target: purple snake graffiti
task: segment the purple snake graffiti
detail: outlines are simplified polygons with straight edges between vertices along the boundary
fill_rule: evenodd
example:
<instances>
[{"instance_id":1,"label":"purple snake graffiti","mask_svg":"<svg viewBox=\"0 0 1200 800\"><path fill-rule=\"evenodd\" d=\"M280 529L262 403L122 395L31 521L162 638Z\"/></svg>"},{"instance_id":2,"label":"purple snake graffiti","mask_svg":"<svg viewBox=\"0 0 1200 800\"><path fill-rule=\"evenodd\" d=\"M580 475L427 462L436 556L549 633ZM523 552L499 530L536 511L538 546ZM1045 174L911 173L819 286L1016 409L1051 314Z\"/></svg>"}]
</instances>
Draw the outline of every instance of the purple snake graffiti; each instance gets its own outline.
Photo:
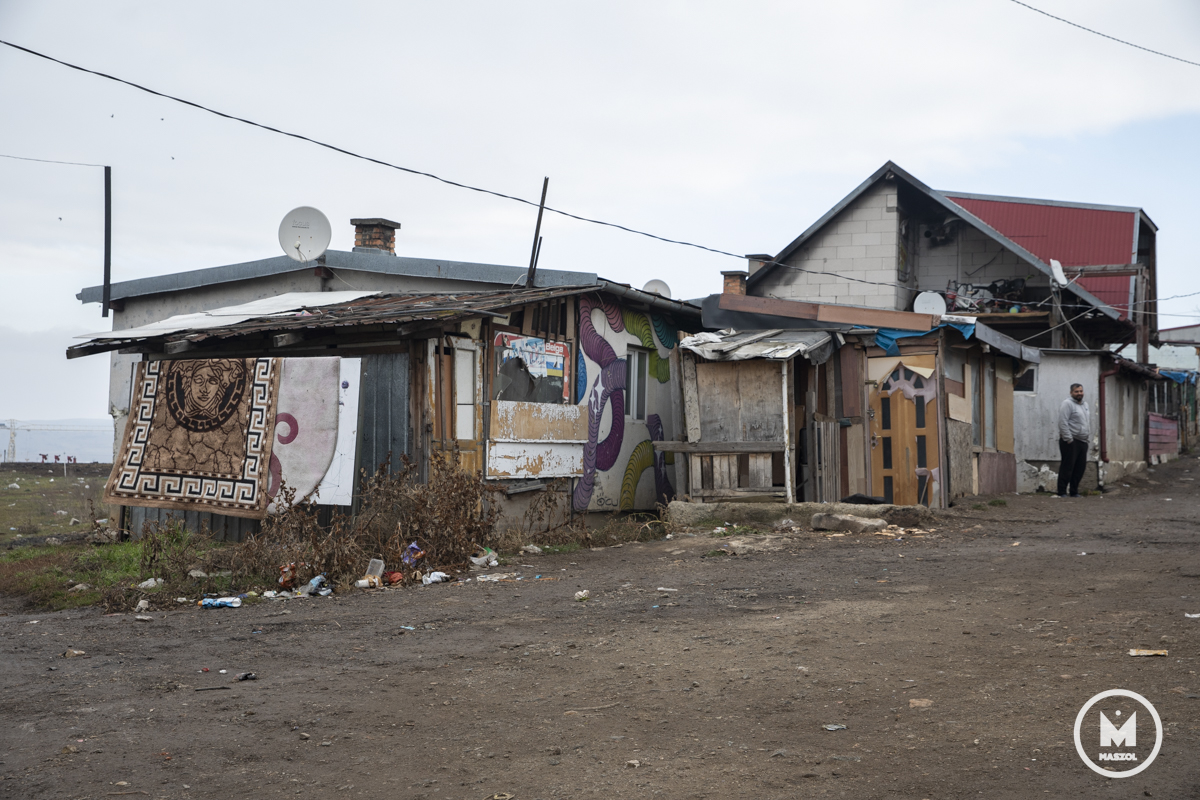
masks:
<instances>
[{"instance_id":1,"label":"purple snake graffiti","mask_svg":"<svg viewBox=\"0 0 1200 800\"><path fill-rule=\"evenodd\" d=\"M606 472L614 466L621 452L625 430L625 396L626 368L625 359L618 358L613 348L595 328L592 322L592 310L600 308L611 330L621 332L626 330L625 315L620 307L609 301L584 295L580 301L580 342L583 353L600 367L600 373L592 386L588 401L588 436L583 455L583 474L574 492L573 505L577 511L586 511L591 501L598 472ZM632 509L637 480L645 468L653 465L658 502L672 498L675 494L665 472L665 454L635 449L627 466L621 492L620 507L624 510ZM646 419L651 440L662 440L664 436L661 418L654 413ZM603 441L597 441L605 408L611 403L611 428ZM652 341L641 343L645 346L654 346Z\"/></svg>"},{"instance_id":2,"label":"purple snake graffiti","mask_svg":"<svg viewBox=\"0 0 1200 800\"><path fill-rule=\"evenodd\" d=\"M583 474L575 489L573 499L574 508L579 511L587 511L594 489L597 470L607 471L614 465L621 448L624 432L624 393L626 376L625 361L617 357L612 347L595 329L592 323L592 311L599 306L613 331L625 330L620 309L614 304L585 295L580 298L580 340L582 351L602 368L592 387L588 402L588 436L583 455ZM610 431L602 442L598 442L599 430L605 407L611 403L612 407Z\"/></svg>"}]
</instances>

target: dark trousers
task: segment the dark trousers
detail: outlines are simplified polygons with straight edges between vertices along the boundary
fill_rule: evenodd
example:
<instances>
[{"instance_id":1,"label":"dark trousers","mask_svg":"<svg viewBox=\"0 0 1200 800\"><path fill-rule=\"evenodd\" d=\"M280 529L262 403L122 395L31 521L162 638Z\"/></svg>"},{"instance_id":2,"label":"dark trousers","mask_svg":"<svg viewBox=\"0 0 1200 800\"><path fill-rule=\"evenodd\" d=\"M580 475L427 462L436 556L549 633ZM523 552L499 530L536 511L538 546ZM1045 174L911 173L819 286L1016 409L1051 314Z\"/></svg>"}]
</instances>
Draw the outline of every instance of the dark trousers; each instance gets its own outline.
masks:
<instances>
[{"instance_id":1,"label":"dark trousers","mask_svg":"<svg viewBox=\"0 0 1200 800\"><path fill-rule=\"evenodd\" d=\"M1087 441L1075 440L1064 442L1060 438L1059 443L1061 457L1061 462L1058 474L1057 491L1059 497L1068 494L1077 496L1079 484L1086 470L1088 447Z\"/></svg>"}]
</instances>

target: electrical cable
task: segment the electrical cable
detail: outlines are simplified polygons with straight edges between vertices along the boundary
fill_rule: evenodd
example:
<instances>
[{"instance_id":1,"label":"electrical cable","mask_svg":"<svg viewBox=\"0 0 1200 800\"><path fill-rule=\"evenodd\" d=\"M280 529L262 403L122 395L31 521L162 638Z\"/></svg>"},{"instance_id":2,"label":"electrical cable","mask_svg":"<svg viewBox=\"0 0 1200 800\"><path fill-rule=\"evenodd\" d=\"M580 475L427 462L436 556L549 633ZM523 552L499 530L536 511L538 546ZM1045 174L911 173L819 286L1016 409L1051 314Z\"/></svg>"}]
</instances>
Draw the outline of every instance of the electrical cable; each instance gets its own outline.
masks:
<instances>
[{"instance_id":1,"label":"electrical cable","mask_svg":"<svg viewBox=\"0 0 1200 800\"><path fill-rule=\"evenodd\" d=\"M108 165L87 163L34 158L4 154L0 154L0 158L7 158L11 159L35 162L68 165L72 165L90 167L98 167L102 168Z\"/></svg>"},{"instance_id":2,"label":"electrical cable","mask_svg":"<svg viewBox=\"0 0 1200 800\"><path fill-rule=\"evenodd\" d=\"M1049 13L1019 0L1009 0L1014 3L1032 11L1095 35L1153 54L1190 65L1200 67L1200 62L1195 62L1142 46L1101 32Z\"/></svg>"},{"instance_id":3,"label":"electrical cable","mask_svg":"<svg viewBox=\"0 0 1200 800\"><path fill-rule=\"evenodd\" d=\"M161 92L122 78L67 62L32 49L0 39L0 44L87 74L99 77L230 120L299 140L348 156L410 174L426 177L448 185L517 202L537 208L539 203L512 195L459 182L427 172L394 164L380 159L360 154L332 144L210 108L199 103ZM545 211L580 221L621 230L638 235L672 244L685 246L740 259L745 256L683 240L672 239L618 224L591 218L546 206Z\"/></svg>"},{"instance_id":4,"label":"electrical cable","mask_svg":"<svg viewBox=\"0 0 1200 800\"><path fill-rule=\"evenodd\" d=\"M230 120L302 141L354 158L410 174L429 178L448 185L536 207L541 204L523 198L445 178L435 174L403 166L354 152L335 145L207 107L199 103L155 90L137 83L102 72L77 65L5 40L0 40L1 44L74 70L99 77ZM742 260L744 255L692 242L665 237L619 224L586 217L545 205L546 211L583 222L616 229L664 242L693 248ZM918 291L917 287L897 282L872 281L838 273L813 270L772 260L763 262L763 266L777 266L804 273L836 276L852 282ZM103 165L29 158L17 156L2 156L14 159L52 163L98 167ZM1075 25L1017 0L1011 0L1035 11ZM1197 293L1161 299L1166 300L1192 296Z\"/></svg>"}]
</instances>

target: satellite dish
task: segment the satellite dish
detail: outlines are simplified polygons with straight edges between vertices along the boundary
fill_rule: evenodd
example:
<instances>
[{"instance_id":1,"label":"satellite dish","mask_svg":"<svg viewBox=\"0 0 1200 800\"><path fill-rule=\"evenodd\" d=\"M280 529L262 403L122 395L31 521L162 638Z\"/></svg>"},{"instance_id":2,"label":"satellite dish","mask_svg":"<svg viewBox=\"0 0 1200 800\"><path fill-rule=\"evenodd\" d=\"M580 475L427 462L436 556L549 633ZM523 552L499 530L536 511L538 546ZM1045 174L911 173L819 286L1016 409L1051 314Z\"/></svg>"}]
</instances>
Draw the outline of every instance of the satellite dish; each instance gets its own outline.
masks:
<instances>
[{"instance_id":1,"label":"satellite dish","mask_svg":"<svg viewBox=\"0 0 1200 800\"><path fill-rule=\"evenodd\" d=\"M1054 281L1058 286L1063 287L1067 286L1069 282L1065 276L1061 263L1055 259L1051 259L1050 264L1052 271Z\"/></svg>"},{"instance_id":2,"label":"satellite dish","mask_svg":"<svg viewBox=\"0 0 1200 800\"><path fill-rule=\"evenodd\" d=\"M671 299L671 290L667 283L658 279L653 279L645 284L643 291L648 293L657 294L667 299Z\"/></svg>"},{"instance_id":3,"label":"satellite dish","mask_svg":"<svg viewBox=\"0 0 1200 800\"><path fill-rule=\"evenodd\" d=\"M303 263L315 260L325 253L331 239L331 226L326 216L316 208L303 206L294 209L286 214L280 224L279 231L279 242L284 251L290 258Z\"/></svg>"},{"instance_id":4,"label":"satellite dish","mask_svg":"<svg viewBox=\"0 0 1200 800\"><path fill-rule=\"evenodd\" d=\"M913 312L941 316L945 314L947 309L945 299L937 292L926 291L919 294L914 301Z\"/></svg>"}]
</instances>

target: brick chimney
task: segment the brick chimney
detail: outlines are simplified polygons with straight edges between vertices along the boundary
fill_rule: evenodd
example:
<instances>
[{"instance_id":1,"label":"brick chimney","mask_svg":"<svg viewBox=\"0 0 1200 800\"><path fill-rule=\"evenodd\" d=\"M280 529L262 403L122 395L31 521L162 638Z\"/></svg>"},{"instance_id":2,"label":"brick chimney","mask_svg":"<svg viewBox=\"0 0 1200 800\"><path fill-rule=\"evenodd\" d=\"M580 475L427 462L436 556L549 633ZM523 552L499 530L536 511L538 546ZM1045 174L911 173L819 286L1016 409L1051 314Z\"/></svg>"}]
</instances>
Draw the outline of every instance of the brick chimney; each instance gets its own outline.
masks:
<instances>
[{"instance_id":1,"label":"brick chimney","mask_svg":"<svg viewBox=\"0 0 1200 800\"><path fill-rule=\"evenodd\" d=\"M731 270L729 271L721 271L724 279L723 288L723 293L741 295L745 295L748 272L743 270Z\"/></svg>"},{"instance_id":2,"label":"brick chimney","mask_svg":"<svg viewBox=\"0 0 1200 800\"><path fill-rule=\"evenodd\" d=\"M378 253L386 253L395 256L395 231L401 228L401 223L381 218L355 218L350 221L355 227L355 241L354 252Z\"/></svg>"}]
</instances>

